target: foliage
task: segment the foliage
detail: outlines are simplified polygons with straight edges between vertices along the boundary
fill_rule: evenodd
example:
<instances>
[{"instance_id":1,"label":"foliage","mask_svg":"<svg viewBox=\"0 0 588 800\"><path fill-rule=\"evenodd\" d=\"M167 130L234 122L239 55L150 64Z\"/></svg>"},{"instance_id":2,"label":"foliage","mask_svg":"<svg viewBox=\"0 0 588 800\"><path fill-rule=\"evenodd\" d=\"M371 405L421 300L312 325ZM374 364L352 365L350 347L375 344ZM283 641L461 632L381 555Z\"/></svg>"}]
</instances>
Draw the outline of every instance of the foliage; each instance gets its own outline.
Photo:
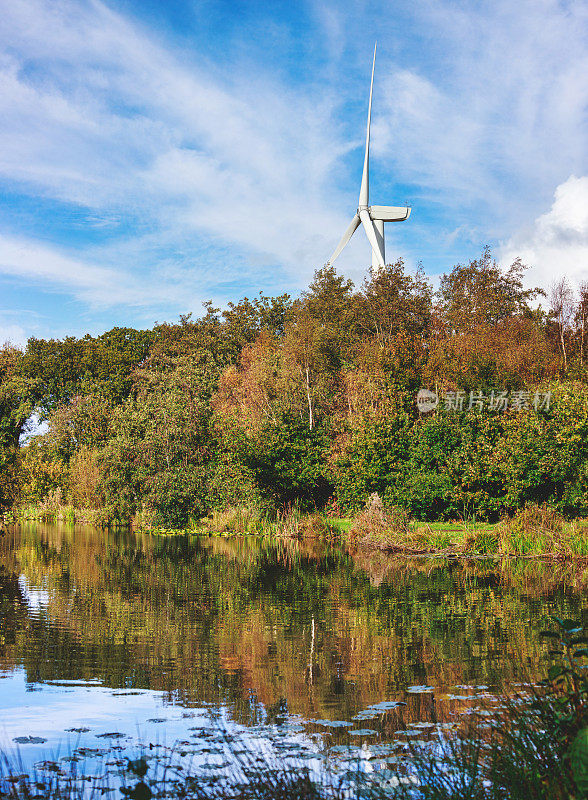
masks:
<instances>
[{"instance_id":1,"label":"foliage","mask_svg":"<svg viewBox=\"0 0 588 800\"><path fill-rule=\"evenodd\" d=\"M0 448L0 513L10 509L19 495L19 491L22 478L21 465L21 459L19 451L15 447L7 448Z\"/></svg>"},{"instance_id":2,"label":"foliage","mask_svg":"<svg viewBox=\"0 0 588 800\"><path fill-rule=\"evenodd\" d=\"M39 389L39 379L35 376L27 376L22 374L23 352L7 343L0 350L0 448L17 448L21 437L26 431L27 422L36 408L35 396Z\"/></svg>"},{"instance_id":3,"label":"foliage","mask_svg":"<svg viewBox=\"0 0 588 800\"><path fill-rule=\"evenodd\" d=\"M87 335L80 339L68 337L63 340L46 340L34 338L29 339L23 357L20 371L23 377L36 382L34 396L40 408L45 412L49 412L77 395L84 394L90 386L97 388L116 403L127 397L132 387L132 371L144 360L155 337L153 331L117 327L97 337Z\"/></svg>"},{"instance_id":4,"label":"foliage","mask_svg":"<svg viewBox=\"0 0 588 800\"><path fill-rule=\"evenodd\" d=\"M387 507L398 507L419 520L476 518L495 521L530 504L547 504L566 516L588 516L588 376L586 354L587 287L581 288L578 301L567 283L552 295L550 311L532 307L542 292L524 287L524 267L519 259L503 271L486 248L480 257L446 272L435 294L420 267L412 275L401 260L369 274L359 289L329 266L317 271L308 289L297 298L257 296L231 303L222 311L208 301L200 318L184 315L175 323L158 324L150 332L118 327L99 336L54 340L30 339L24 351L6 344L0 351L0 433L2 505L40 503L59 487L66 505L96 505L106 517L128 521L134 514L174 528L228 506L257 508L264 514L295 507L300 511L322 510L329 499L342 513L359 511L375 491ZM508 411L469 409L418 414L414 398L420 387L469 391L551 392L550 408L534 408L532 402ZM49 431L18 452L35 417L49 421ZM582 538L577 536L571 546L582 551Z\"/></svg>"},{"instance_id":5,"label":"foliage","mask_svg":"<svg viewBox=\"0 0 588 800\"><path fill-rule=\"evenodd\" d=\"M519 258L504 272L492 257L490 248L485 247L481 257L465 265L457 265L452 271L441 278L439 292L439 308L444 322L451 334L486 326L491 326L512 317L534 315L528 303L538 296L544 294L540 289L524 289L523 282L525 268Z\"/></svg>"},{"instance_id":6,"label":"foliage","mask_svg":"<svg viewBox=\"0 0 588 800\"><path fill-rule=\"evenodd\" d=\"M65 492L69 483L69 472L67 464L57 453L53 442L48 437L40 436L32 439L26 447L21 449L21 487L19 495L21 503L41 503L49 493L59 488Z\"/></svg>"},{"instance_id":7,"label":"foliage","mask_svg":"<svg viewBox=\"0 0 588 800\"><path fill-rule=\"evenodd\" d=\"M204 516L207 508L208 485L213 465L213 441L210 409L206 399L215 370L214 363L206 351L191 359L179 358L170 373L146 372L142 375L138 395L117 409L112 419L112 435L102 452L101 459L103 475L100 490L113 517L127 519L144 506L154 513L154 524L176 528L185 525L190 517Z\"/></svg>"},{"instance_id":8,"label":"foliage","mask_svg":"<svg viewBox=\"0 0 588 800\"><path fill-rule=\"evenodd\" d=\"M322 426L310 429L306 420L285 411L276 422L266 421L248 442L243 454L244 462L253 475L261 493L277 507L289 505L296 501L304 509L323 505L332 492L332 488L326 477L325 458L328 447L327 429Z\"/></svg>"}]
</instances>

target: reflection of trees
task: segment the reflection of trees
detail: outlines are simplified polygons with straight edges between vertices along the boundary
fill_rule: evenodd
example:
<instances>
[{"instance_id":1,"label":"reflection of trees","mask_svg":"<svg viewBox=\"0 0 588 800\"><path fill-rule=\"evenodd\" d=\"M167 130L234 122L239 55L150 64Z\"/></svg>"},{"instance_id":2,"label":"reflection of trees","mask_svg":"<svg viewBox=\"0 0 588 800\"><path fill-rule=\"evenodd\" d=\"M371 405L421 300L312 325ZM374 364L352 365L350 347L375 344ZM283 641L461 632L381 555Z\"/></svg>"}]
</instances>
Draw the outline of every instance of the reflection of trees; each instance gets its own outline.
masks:
<instances>
[{"instance_id":1,"label":"reflection of trees","mask_svg":"<svg viewBox=\"0 0 588 800\"><path fill-rule=\"evenodd\" d=\"M8 548L5 541L0 549L0 669L9 668L14 664L9 654L13 652L22 631L26 631L29 626L29 621L26 603L23 597L18 581L18 577L8 556Z\"/></svg>"},{"instance_id":2,"label":"reflection of trees","mask_svg":"<svg viewBox=\"0 0 588 800\"><path fill-rule=\"evenodd\" d=\"M521 573L493 563L450 564L374 558L360 564L345 553L311 544L261 542L249 539L209 539L142 536L30 528L12 548L4 545L6 590L1 607L3 629L12 630L1 651L3 665L24 663L31 680L100 677L108 686L159 688L183 699L232 702L240 719L252 718L255 697L269 707L284 697L291 711L327 717L348 716L374 702L398 696L407 685L428 683L443 689L462 684L497 684L519 678L521 663L534 670L542 645L537 636L547 597L552 612L578 616L584 576L568 577L565 590L551 566L527 565ZM15 580L20 571L31 585L48 590L48 604L33 614L26 614ZM423 714L431 697L415 696L407 713ZM438 713L452 708L448 699Z\"/></svg>"}]
</instances>

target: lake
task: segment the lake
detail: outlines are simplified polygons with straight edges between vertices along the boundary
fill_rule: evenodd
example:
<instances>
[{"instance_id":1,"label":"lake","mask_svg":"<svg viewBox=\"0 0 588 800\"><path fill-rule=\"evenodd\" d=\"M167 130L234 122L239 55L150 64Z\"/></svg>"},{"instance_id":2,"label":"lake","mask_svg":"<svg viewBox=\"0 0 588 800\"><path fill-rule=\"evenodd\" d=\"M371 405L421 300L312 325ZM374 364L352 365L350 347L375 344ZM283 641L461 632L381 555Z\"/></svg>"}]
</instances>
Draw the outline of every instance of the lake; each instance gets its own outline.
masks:
<instances>
[{"instance_id":1,"label":"lake","mask_svg":"<svg viewBox=\"0 0 588 800\"><path fill-rule=\"evenodd\" d=\"M234 537L173 537L32 524L13 527L0 540L0 747L13 753L17 747L24 764L56 770L61 762L108 763L114 771L141 743L156 748L176 747L210 770L226 768L231 758L226 745L263 757L305 758L313 769L324 750L343 763L351 752L380 769L413 741L430 741L456 727L471 712L486 713L496 690L514 691L544 673L547 645L538 635L549 615L586 619L586 571L532 561L452 561L390 558L382 554L350 553L317 541L303 542Z\"/></svg>"}]
</instances>

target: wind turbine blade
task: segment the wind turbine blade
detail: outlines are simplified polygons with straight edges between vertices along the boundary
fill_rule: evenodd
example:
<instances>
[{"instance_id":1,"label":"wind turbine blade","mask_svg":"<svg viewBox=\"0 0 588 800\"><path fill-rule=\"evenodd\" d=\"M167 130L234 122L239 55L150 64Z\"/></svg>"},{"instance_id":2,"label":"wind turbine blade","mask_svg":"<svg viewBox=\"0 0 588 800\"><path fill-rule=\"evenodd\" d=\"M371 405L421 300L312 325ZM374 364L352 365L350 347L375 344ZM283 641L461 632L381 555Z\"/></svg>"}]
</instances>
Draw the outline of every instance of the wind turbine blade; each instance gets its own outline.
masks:
<instances>
[{"instance_id":1,"label":"wind turbine blade","mask_svg":"<svg viewBox=\"0 0 588 800\"><path fill-rule=\"evenodd\" d=\"M359 207L365 206L369 206L369 150L370 138L371 116L374 77L376 53L377 44L376 42L374 49L373 63L372 68L367 123L366 140L364 164L359 199Z\"/></svg>"},{"instance_id":2,"label":"wind turbine blade","mask_svg":"<svg viewBox=\"0 0 588 800\"><path fill-rule=\"evenodd\" d=\"M356 214L332 255L327 264L332 264L339 255L346 245L359 225L360 223L360 218L358 214Z\"/></svg>"},{"instance_id":3,"label":"wind turbine blade","mask_svg":"<svg viewBox=\"0 0 588 800\"><path fill-rule=\"evenodd\" d=\"M385 266L384 254L382 252L374 226L374 225L367 209L360 209L359 213L361 222L363 225L368 239L371 245L373 252L376 254L378 262L378 266L382 268Z\"/></svg>"}]
</instances>

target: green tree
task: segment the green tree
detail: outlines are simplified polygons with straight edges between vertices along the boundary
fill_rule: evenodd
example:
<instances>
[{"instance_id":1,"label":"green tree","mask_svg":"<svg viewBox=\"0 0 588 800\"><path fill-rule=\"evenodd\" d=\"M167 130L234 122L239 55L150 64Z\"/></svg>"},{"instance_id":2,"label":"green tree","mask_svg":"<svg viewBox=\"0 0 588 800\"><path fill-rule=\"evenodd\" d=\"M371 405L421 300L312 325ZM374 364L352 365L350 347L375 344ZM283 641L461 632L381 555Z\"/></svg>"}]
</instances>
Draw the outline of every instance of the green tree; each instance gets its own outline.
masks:
<instances>
[{"instance_id":1,"label":"green tree","mask_svg":"<svg viewBox=\"0 0 588 800\"><path fill-rule=\"evenodd\" d=\"M21 437L26 431L27 423L35 409L35 398L39 390L39 380L33 376L23 376L21 370L23 355L22 351L8 343L0 349L0 447L17 448Z\"/></svg>"},{"instance_id":2,"label":"green tree","mask_svg":"<svg viewBox=\"0 0 588 800\"><path fill-rule=\"evenodd\" d=\"M120 402L128 396L133 384L132 373L144 360L154 339L153 331L117 327L97 337L87 335L83 338L67 337L62 340L30 338L20 363L20 374L26 379L35 381L35 399L41 411L46 414L78 395L88 393L96 389L116 403Z\"/></svg>"},{"instance_id":3,"label":"green tree","mask_svg":"<svg viewBox=\"0 0 588 800\"><path fill-rule=\"evenodd\" d=\"M187 358L179 358L170 372L144 372L141 376L136 398L130 398L123 407L116 408L112 418L112 437L104 449L102 457L102 491L111 514L117 518L127 519L142 508L153 514L155 523L169 527L183 527L191 517L202 517L209 508L208 485L214 469L215 437L211 421L210 394L218 369L208 351L202 351Z\"/></svg>"}]
</instances>

